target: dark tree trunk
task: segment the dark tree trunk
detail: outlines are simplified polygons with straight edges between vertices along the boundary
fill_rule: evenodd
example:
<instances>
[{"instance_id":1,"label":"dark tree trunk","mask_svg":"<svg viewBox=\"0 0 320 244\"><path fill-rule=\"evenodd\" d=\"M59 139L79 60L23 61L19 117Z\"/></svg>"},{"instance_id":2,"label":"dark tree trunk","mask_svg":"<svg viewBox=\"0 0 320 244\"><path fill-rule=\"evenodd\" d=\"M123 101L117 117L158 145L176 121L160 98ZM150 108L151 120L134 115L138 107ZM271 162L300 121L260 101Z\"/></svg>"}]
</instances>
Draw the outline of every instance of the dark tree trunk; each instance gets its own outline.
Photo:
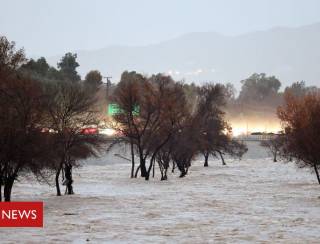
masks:
<instances>
[{"instance_id":1,"label":"dark tree trunk","mask_svg":"<svg viewBox=\"0 0 320 244\"><path fill-rule=\"evenodd\" d=\"M149 180L150 174L153 167L154 169L155 158L155 154L154 154L151 159L150 162L147 173L145 177L145 180Z\"/></svg>"},{"instance_id":2,"label":"dark tree trunk","mask_svg":"<svg viewBox=\"0 0 320 244\"><path fill-rule=\"evenodd\" d=\"M142 149L139 146L138 148L140 160L140 165L139 165L141 173L141 177L146 177L147 173L146 165L145 164L145 158L144 158Z\"/></svg>"},{"instance_id":3,"label":"dark tree trunk","mask_svg":"<svg viewBox=\"0 0 320 244\"><path fill-rule=\"evenodd\" d=\"M320 183L320 178L319 173L317 167L316 163L315 165L314 163L314 170L315 170L318 181L319 185Z\"/></svg>"},{"instance_id":4,"label":"dark tree trunk","mask_svg":"<svg viewBox=\"0 0 320 244\"><path fill-rule=\"evenodd\" d=\"M187 175L187 171L183 168L181 171L181 173L179 177L182 178L186 176Z\"/></svg>"},{"instance_id":5,"label":"dark tree trunk","mask_svg":"<svg viewBox=\"0 0 320 244\"><path fill-rule=\"evenodd\" d=\"M274 157L273 161L276 162L277 162L277 153L275 151L274 156Z\"/></svg>"},{"instance_id":6,"label":"dark tree trunk","mask_svg":"<svg viewBox=\"0 0 320 244\"><path fill-rule=\"evenodd\" d=\"M73 189L73 185L72 187L73 182L72 175L72 164L68 164L70 163L66 164L64 171L65 173L66 189L66 193L67 195L71 195L74 194Z\"/></svg>"},{"instance_id":7,"label":"dark tree trunk","mask_svg":"<svg viewBox=\"0 0 320 244\"><path fill-rule=\"evenodd\" d=\"M145 180L149 180L150 174L152 169L153 163L154 162L153 157L152 157L150 161L150 163L147 171L145 176Z\"/></svg>"},{"instance_id":8,"label":"dark tree trunk","mask_svg":"<svg viewBox=\"0 0 320 244\"><path fill-rule=\"evenodd\" d=\"M183 164L177 163L176 164L180 172L180 177L179 175L180 178L184 177L187 173L187 172Z\"/></svg>"},{"instance_id":9,"label":"dark tree trunk","mask_svg":"<svg viewBox=\"0 0 320 244\"><path fill-rule=\"evenodd\" d=\"M172 163L172 173L174 173L176 164L173 162Z\"/></svg>"},{"instance_id":10,"label":"dark tree trunk","mask_svg":"<svg viewBox=\"0 0 320 244\"><path fill-rule=\"evenodd\" d=\"M167 169L163 169L161 172L161 181L166 180L167 180Z\"/></svg>"},{"instance_id":11,"label":"dark tree trunk","mask_svg":"<svg viewBox=\"0 0 320 244\"><path fill-rule=\"evenodd\" d=\"M56 186L57 196L61 196L61 194L59 182L59 178L61 170L61 167L59 167L59 170L58 168L56 174L55 178L55 182Z\"/></svg>"},{"instance_id":12,"label":"dark tree trunk","mask_svg":"<svg viewBox=\"0 0 320 244\"><path fill-rule=\"evenodd\" d=\"M205 153L204 156L205 158L204 167L208 167L208 163L209 153Z\"/></svg>"},{"instance_id":13,"label":"dark tree trunk","mask_svg":"<svg viewBox=\"0 0 320 244\"><path fill-rule=\"evenodd\" d=\"M151 158L148 170L146 173L147 173L145 177L146 180L149 180L150 173L153 165L155 161L155 158L160 149L168 142L171 136L171 134L169 134L165 140L156 148Z\"/></svg>"},{"instance_id":14,"label":"dark tree trunk","mask_svg":"<svg viewBox=\"0 0 320 244\"><path fill-rule=\"evenodd\" d=\"M164 169L162 165L162 162L158 162L159 167L161 175L161 182L164 178Z\"/></svg>"},{"instance_id":15,"label":"dark tree trunk","mask_svg":"<svg viewBox=\"0 0 320 244\"><path fill-rule=\"evenodd\" d=\"M135 162L134 157L134 148L132 140L130 141L131 151L131 160L132 164L131 171L131 178L134 178Z\"/></svg>"},{"instance_id":16,"label":"dark tree trunk","mask_svg":"<svg viewBox=\"0 0 320 244\"><path fill-rule=\"evenodd\" d=\"M220 151L218 152L220 156L222 161L222 165L226 165L223 155Z\"/></svg>"},{"instance_id":17,"label":"dark tree trunk","mask_svg":"<svg viewBox=\"0 0 320 244\"><path fill-rule=\"evenodd\" d=\"M145 160L143 159L141 160L140 161L140 165L141 177L147 177L147 171L145 163Z\"/></svg>"},{"instance_id":18,"label":"dark tree trunk","mask_svg":"<svg viewBox=\"0 0 320 244\"><path fill-rule=\"evenodd\" d=\"M167 173L168 167L166 167L164 173L163 180L167 180Z\"/></svg>"},{"instance_id":19,"label":"dark tree trunk","mask_svg":"<svg viewBox=\"0 0 320 244\"><path fill-rule=\"evenodd\" d=\"M16 177L10 177L5 181L4 188L4 201L6 202L10 202L11 200L11 194L13 185L15 178Z\"/></svg>"},{"instance_id":20,"label":"dark tree trunk","mask_svg":"<svg viewBox=\"0 0 320 244\"><path fill-rule=\"evenodd\" d=\"M161 171L162 177L161 175L161 180L167 180L167 173L169 166L170 161L166 159L163 164L164 166L162 170Z\"/></svg>"},{"instance_id":21,"label":"dark tree trunk","mask_svg":"<svg viewBox=\"0 0 320 244\"><path fill-rule=\"evenodd\" d=\"M152 176L154 179L155 175L155 160L153 163L153 172Z\"/></svg>"},{"instance_id":22,"label":"dark tree trunk","mask_svg":"<svg viewBox=\"0 0 320 244\"><path fill-rule=\"evenodd\" d=\"M138 173L140 169L140 164L137 168L136 173L135 171L135 176L133 177L137 178Z\"/></svg>"},{"instance_id":23,"label":"dark tree trunk","mask_svg":"<svg viewBox=\"0 0 320 244\"><path fill-rule=\"evenodd\" d=\"M157 160L157 161L161 175L161 180L163 180L164 174L164 165L162 160L160 159Z\"/></svg>"}]
</instances>

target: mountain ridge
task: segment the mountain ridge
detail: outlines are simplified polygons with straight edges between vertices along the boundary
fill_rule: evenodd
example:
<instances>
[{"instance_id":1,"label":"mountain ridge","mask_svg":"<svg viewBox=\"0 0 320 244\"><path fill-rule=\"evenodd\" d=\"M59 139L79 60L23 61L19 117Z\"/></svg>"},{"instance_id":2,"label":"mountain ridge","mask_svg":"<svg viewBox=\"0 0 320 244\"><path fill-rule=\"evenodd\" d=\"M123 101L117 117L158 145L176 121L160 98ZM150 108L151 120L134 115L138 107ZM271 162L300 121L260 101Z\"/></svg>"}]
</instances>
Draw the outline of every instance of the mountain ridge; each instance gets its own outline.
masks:
<instances>
[{"instance_id":1,"label":"mountain ridge","mask_svg":"<svg viewBox=\"0 0 320 244\"><path fill-rule=\"evenodd\" d=\"M80 66L79 71L82 76L91 69L98 69L105 75L112 75L116 82L124 70L135 70L144 74L159 73L166 73L171 75L176 79L184 79L188 82L204 82L208 81L219 82L230 82L239 87L240 80L244 79L253 73L265 73L276 76L286 85L299 80L304 80L311 85L320 85L320 70L317 66L320 62L320 22L300 27L277 27L264 31L256 31L234 36L223 35L215 32L193 32L165 41L148 45L138 46L130 46L114 45L98 49L77 51ZM55 65L62 55L48 58L50 64Z\"/></svg>"}]
</instances>

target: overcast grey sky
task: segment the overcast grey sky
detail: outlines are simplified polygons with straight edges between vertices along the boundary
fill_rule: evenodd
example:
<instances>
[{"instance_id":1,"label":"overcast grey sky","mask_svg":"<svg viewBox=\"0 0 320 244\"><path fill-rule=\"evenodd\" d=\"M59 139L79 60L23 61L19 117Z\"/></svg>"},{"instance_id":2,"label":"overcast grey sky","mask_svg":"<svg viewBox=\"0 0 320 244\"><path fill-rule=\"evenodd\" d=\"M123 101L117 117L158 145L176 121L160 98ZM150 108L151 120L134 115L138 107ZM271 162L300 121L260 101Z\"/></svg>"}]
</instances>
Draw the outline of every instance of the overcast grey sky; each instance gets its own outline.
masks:
<instances>
[{"instance_id":1,"label":"overcast grey sky","mask_svg":"<svg viewBox=\"0 0 320 244\"><path fill-rule=\"evenodd\" d=\"M313 23L320 22L320 0L314 0L55 0L51 1L39 0L0 0L1 11L0 16L0 34L5 35L11 40L16 41L18 46L24 46L28 55L40 55L49 56L63 53L67 51L85 49L98 49L112 44L123 45L143 45L173 38L185 33L215 31L223 34L232 35L259 30L263 30L278 26L294 27Z\"/></svg>"}]
</instances>

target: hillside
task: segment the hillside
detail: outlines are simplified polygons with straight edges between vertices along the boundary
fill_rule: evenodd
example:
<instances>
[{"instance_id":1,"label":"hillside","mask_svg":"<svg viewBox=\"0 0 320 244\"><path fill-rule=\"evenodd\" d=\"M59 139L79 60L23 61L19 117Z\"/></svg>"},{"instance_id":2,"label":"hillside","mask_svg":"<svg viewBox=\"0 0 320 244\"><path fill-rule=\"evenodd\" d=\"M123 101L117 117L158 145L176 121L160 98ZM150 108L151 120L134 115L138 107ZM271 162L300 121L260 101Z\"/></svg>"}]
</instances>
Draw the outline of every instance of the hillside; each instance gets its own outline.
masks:
<instances>
[{"instance_id":1,"label":"hillside","mask_svg":"<svg viewBox=\"0 0 320 244\"><path fill-rule=\"evenodd\" d=\"M319 84L320 70L318 66L320 62L320 23L311 25L295 28L276 28L265 31L254 32L236 36L226 36L215 33L192 33L184 35L178 38L147 46L134 47L122 46L112 46L97 50L87 51L78 51L78 59L80 64L79 71L83 76L88 70L98 69L105 75L113 75L113 80L117 81L124 70L135 70L146 74L164 72L170 74L176 78L188 81L203 82L208 81L233 82L239 89L240 81L255 72L264 72L271 75L276 75L286 85L299 80L305 80L310 86ZM48 58L51 64L56 64L60 56Z\"/></svg>"}]
</instances>

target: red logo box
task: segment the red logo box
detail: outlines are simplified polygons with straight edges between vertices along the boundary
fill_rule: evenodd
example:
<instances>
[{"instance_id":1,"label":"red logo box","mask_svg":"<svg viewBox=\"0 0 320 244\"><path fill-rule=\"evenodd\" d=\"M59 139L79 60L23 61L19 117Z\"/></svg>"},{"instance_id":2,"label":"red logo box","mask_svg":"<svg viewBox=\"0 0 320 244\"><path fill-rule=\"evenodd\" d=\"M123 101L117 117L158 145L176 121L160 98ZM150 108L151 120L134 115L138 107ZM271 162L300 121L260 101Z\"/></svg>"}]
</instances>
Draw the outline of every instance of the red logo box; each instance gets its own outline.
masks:
<instances>
[{"instance_id":1,"label":"red logo box","mask_svg":"<svg viewBox=\"0 0 320 244\"><path fill-rule=\"evenodd\" d=\"M0 227L43 227L43 202L0 202Z\"/></svg>"}]
</instances>

